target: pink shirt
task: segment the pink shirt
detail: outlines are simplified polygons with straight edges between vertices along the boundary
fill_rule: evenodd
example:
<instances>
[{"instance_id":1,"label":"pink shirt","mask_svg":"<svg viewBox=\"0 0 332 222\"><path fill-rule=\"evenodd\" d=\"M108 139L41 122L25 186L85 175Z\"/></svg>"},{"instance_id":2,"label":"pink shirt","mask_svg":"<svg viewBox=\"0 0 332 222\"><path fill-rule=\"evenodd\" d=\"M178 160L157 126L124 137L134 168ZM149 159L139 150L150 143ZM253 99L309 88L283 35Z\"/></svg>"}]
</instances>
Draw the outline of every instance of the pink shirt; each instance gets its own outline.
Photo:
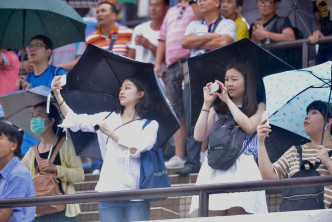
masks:
<instances>
[{"instance_id":1,"label":"pink shirt","mask_svg":"<svg viewBox=\"0 0 332 222\"><path fill-rule=\"evenodd\" d=\"M185 49L181 47L181 42L188 24L195 19L194 14L192 8L189 4L186 5L181 19L177 18L179 14L182 7L181 4L179 4L169 9L164 19L161 27L159 36L158 40L162 40L165 41L166 48L165 57L166 66L168 67L175 62L181 59L186 58L190 56L190 49Z\"/></svg>"},{"instance_id":2,"label":"pink shirt","mask_svg":"<svg viewBox=\"0 0 332 222\"><path fill-rule=\"evenodd\" d=\"M3 52L3 56L5 59L5 63L4 65L0 65L0 96L16 91L16 82L18 78L19 70L19 61L17 56L14 52L10 51L6 51L8 52Z\"/></svg>"}]
</instances>

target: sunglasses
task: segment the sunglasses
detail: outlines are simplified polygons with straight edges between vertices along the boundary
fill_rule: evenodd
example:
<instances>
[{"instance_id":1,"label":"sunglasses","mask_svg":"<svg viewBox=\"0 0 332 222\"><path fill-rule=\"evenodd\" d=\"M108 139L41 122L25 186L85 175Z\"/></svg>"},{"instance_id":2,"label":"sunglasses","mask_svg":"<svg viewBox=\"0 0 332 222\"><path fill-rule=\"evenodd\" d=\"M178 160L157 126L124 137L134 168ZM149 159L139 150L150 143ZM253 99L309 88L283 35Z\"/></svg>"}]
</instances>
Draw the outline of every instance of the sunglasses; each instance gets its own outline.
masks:
<instances>
[{"instance_id":1,"label":"sunglasses","mask_svg":"<svg viewBox=\"0 0 332 222\"><path fill-rule=\"evenodd\" d=\"M181 7L181 8L178 15L177 14L177 19L181 19L183 16L184 10L185 12L186 7L182 6L184 7Z\"/></svg>"}]
</instances>

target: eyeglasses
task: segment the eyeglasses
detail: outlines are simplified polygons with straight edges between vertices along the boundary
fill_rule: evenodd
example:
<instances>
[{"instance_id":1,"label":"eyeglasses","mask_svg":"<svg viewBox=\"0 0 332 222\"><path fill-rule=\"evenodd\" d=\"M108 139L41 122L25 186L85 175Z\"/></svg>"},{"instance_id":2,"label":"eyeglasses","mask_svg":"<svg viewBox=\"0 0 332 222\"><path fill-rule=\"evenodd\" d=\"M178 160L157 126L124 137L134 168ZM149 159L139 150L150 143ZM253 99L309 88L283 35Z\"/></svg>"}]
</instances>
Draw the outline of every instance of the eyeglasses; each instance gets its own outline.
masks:
<instances>
[{"instance_id":1,"label":"eyeglasses","mask_svg":"<svg viewBox=\"0 0 332 222\"><path fill-rule=\"evenodd\" d=\"M177 19L181 19L183 16L184 10L185 12L186 7L182 6L184 7L181 7L179 14L177 15Z\"/></svg>"},{"instance_id":2,"label":"eyeglasses","mask_svg":"<svg viewBox=\"0 0 332 222\"><path fill-rule=\"evenodd\" d=\"M28 45L28 49L34 49L32 48L38 49L42 47L46 48L46 46L40 43L34 43L36 44L32 44Z\"/></svg>"},{"instance_id":3,"label":"eyeglasses","mask_svg":"<svg viewBox=\"0 0 332 222\"><path fill-rule=\"evenodd\" d=\"M275 3L275 1L271 1L257 0L256 2L257 4L261 4L267 6L267 7L270 6L270 5Z\"/></svg>"}]
</instances>

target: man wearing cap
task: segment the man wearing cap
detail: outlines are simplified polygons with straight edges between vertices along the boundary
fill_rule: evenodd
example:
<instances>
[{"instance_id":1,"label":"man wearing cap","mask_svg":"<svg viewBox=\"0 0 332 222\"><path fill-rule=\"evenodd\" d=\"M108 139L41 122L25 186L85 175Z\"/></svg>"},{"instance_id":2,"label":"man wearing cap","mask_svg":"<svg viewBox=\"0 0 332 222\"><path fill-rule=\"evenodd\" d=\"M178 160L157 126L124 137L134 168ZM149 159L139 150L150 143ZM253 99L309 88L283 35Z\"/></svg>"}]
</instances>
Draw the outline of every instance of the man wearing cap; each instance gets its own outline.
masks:
<instances>
[{"instance_id":1,"label":"man wearing cap","mask_svg":"<svg viewBox=\"0 0 332 222\"><path fill-rule=\"evenodd\" d=\"M0 122L0 199L18 198L29 197L35 197L35 192L33 182L30 173L27 168L23 165L17 157L20 151L20 145L22 141L22 136L20 132L13 126L9 124L4 122ZM30 207L24 207L2 208L0 210L0 221L16 221L29 222L33 220L35 215L35 206Z\"/></svg>"},{"instance_id":2,"label":"man wearing cap","mask_svg":"<svg viewBox=\"0 0 332 222\"><path fill-rule=\"evenodd\" d=\"M221 16L219 12L220 8L220 0L199 0L198 4L200 11L204 17L201 21L192 21L186 29L185 35L182 40L182 47L185 48L191 49L191 56L195 56L228 44L234 41L235 37L236 26L234 22ZM201 143L194 140L192 136L192 130L190 130L190 125L187 123L187 152L188 158L183 169L177 171L178 174L185 175L198 172L200 167L200 157ZM186 119L189 124L190 118L190 105L189 101L190 95L189 86L189 82L185 82L184 89L184 94L187 99L185 99L186 103L185 102Z\"/></svg>"},{"instance_id":3,"label":"man wearing cap","mask_svg":"<svg viewBox=\"0 0 332 222\"><path fill-rule=\"evenodd\" d=\"M108 1L103 1L98 4L97 9L97 14L96 16L98 24L97 30L86 37L86 42L96 45L100 47L118 54L124 56L128 56L128 48L127 44L130 42L132 34L132 30L128 28L124 27L117 26L115 23L117 15L117 10L114 4Z\"/></svg>"},{"instance_id":4,"label":"man wearing cap","mask_svg":"<svg viewBox=\"0 0 332 222\"><path fill-rule=\"evenodd\" d=\"M154 68L157 75L164 78L166 94L179 120L181 127L173 136L175 145L175 155L168 161L165 164L167 168L182 168L185 162L184 158L185 150L186 126L184 114L184 106L182 96L182 83L184 78L183 69L183 65L190 54L190 50L182 48L181 43L186 28L189 23L195 19L193 9L189 4L189 0L182 0L177 5L169 9L165 17L160 30L158 47L157 49L155 66ZM162 63L164 60L166 64L166 70L164 76L161 69Z\"/></svg>"}]
</instances>

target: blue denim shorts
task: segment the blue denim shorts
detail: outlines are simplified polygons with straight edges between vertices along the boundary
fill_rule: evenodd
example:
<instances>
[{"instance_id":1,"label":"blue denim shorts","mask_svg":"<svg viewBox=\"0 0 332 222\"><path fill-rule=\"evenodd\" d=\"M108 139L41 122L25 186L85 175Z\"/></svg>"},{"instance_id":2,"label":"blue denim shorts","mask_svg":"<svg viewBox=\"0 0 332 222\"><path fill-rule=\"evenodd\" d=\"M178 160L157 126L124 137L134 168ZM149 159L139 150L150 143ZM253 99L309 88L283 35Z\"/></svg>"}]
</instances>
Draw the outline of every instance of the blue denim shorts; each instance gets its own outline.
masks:
<instances>
[{"instance_id":1,"label":"blue denim shorts","mask_svg":"<svg viewBox=\"0 0 332 222\"><path fill-rule=\"evenodd\" d=\"M125 221L127 222L136 221L140 221L149 220L150 214L150 202L146 201L110 201L106 202L99 202L99 210L100 218L102 222L121 222Z\"/></svg>"}]
</instances>

